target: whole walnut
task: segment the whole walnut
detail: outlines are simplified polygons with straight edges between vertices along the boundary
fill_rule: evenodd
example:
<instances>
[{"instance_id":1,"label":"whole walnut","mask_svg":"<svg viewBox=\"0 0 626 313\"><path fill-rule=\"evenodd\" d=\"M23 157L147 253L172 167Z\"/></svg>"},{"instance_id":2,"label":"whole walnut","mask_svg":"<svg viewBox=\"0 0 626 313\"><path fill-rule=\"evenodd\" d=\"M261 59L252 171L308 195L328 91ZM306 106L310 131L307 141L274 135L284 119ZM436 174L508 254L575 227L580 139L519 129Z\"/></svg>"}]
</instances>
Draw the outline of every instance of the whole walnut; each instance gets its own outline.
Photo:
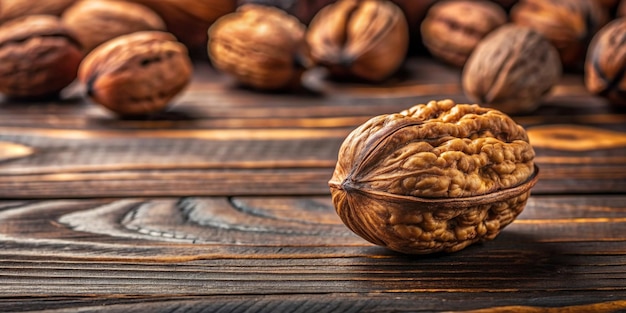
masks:
<instances>
[{"instance_id":1,"label":"whole walnut","mask_svg":"<svg viewBox=\"0 0 626 313\"><path fill-rule=\"evenodd\" d=\"M135 116L146 115L164 110L175 96L181 92L191 79L192 65L186 47L177 41L173 34L157 31L143 31L120 36L108 41L91 51L80 65L78 78L86 86L87 94L93 101L122 116Z\"/></svg>"},{"instance_id":2,"label":"whole walnut","mask_svg":"<svg viewBox=\"0 0 626 313\"><path fill-rule=\"evenodd\" d=\"M216 68L235 77L242 84L260 90L269 90L284 89L299 85L303 67L298 62L306 59L306 49L304 41L305 26L298 19L275 7L253 4L246 4L239 7L237 11L220 18L209 30L209 40L208 49L210 60Z\"/></svg>"},{"instance_id":3,"label":"whole walnut","mask_svg":"<svg viewBox=\"0 0 626 313\"><path fill-rule=\"evenodd\" d=\"M207 29L219 18L224 15L235 11L238 0L127 0L145 5L159 14L165 22L168 31L174 34L178 40L185 44L193 56L198 57L206 57L207 39Z\"/></svg>"},{"instance_id":4,"label":"whole walnut","mask_svg":"<svg viewBox=\"0 0 626 313\"><path fill-rule=\"evenodd\" d=\"M550 40L555 46L559 52L562 63L566 69L579 70L583 64L588 44L593 36L608 20L606 12L597 1L589 0L521 0L518 4L513 7L510 14L511 19L515 24L532 28Z\"/></svg>"},{"instance_id":5,"label":"whole walnut","mask_svg":"<svg viewBox=\"0 0 626 313\"><path fill-rule=\"evenodd\" d=\"M306 36L306 40L310 48L311 57L315 63L328 68L334 77L352 77L374 82L385 80L397 71L404 61L408 48L409 35L406 19L402 11L393 2L378 0L341 0L324 8L313 18Z\"/></svg>"},{"instance_id":6,"label":"whole walnut","mask_svg":"<svg viewBox=\"0 0 626 313\"><path fill-rule=\"evenodd\" d=\"M614 20L601 29L595 36L592 41L589 48L586 60L585 69L585 84L588 90L594 94L605 97L611 102L618 105L626 106L626 17L622 17Z\"/></svg>"},{"instance_id":7,"label":"whole walnut","mask_svg":"<svg viewBox=\"0 0 626 313\"><path fill-rule=\"evenodd\" d=\"M165 30L165 25L160 16L150 9L142 5L130 2L97 0L90 1L80 1L75 4L66 10L62 16L63 21L76 35L87 52L106 41L116 37L138 31L157 30Z\"/></svg>"},{"instance_id":8,"label":"whole walnut","mask_svg":"<svg viewBox=\"0 0 626 313\"><path fill-rule=\"evenodd\" d=\"M475 49L467 61L462 74L462 86L465 93L470 99L483 105L495 108L510 114L515 113L530 112L538 107L540 99L550 91L552 87L560 81L562 70L557 51L550 42L537 32L525 27L509 24L495 30L484 38Z\"/></svg>"},{"instance_id":9,"label":"whole walnut","mask_svg":"<svg viewBox=\"0 0 626 313\"><path fill-rule=\"evenodd\" d=\"M400 113L375 116L351 132L340 147L337 164L329 184L335 209L346 226L368 241L403 253L420 254L458 251L473 243L491 240L523 210L531 188L536 182L538 170L534 164L534 151L523 128L502 112L474 105L456 104L450 99L417 105Z\"/></svg>"},{"instance_id":10,"label":"whole walnut","mask_svg":"<svg viewBox=\"0 0 626 313\"><path fill-rule=\"evenodd\" d=\"M507 14L500 6L492 2L486 1L456 0L440 2L432 6L421 26L422 39L426 48L430 51L432 55L452 65L462 67L473 50L480 40L491 31L507 22Z\"/></svg>"},{"instance_id":11,"label":"whole walnut","mask_svg":"<svg viewBox=\"0 0 626 313\"><path fill-rule=\"evenodd\" d=\"M56 95L76 78L78 68L83 56L80 45L72 34L62 23L58 17L50 15L30 15L14 19L0 25L0 92L9 97L20 98L38 98Z\"/></svg>"},{"instance_id":12,"label":"whole walnut","mask_svg":"<svg viewBox=\"0 0 626 313\"><path fill-rule=\"evenodd\" d=\"M41 0L37 1L21 0L0 0L0 22L2 22L19 17L29 15L55 15L60 16L64 10L78 0Z\"/></svg>"}]
</instances>

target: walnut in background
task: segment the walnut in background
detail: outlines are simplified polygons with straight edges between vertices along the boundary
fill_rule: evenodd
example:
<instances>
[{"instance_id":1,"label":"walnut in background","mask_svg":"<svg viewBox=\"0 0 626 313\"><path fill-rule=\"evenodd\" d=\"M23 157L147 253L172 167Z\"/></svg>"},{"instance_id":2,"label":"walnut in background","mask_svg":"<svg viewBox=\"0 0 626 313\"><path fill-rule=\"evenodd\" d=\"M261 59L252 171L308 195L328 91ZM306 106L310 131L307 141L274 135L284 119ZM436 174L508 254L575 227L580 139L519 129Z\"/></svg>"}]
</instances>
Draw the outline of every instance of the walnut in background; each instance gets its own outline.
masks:
<instances>
[{"instance_id":1,"label":"walnut in background","mask_svg":"<svg viewBox=\"0 0 626 313\"><path fill-rule=\"evenodd\" d=\"M409 32L405 16L398 6L389 1L375 0L342 0L325 7L313 18L306 36L306 40L310 48L311 57L316 64L328 68L334 77L355 78L373 82L379 82L385 80L397 71L402 64L407 54L409 41Z\"/></svg>"},{"instance_id":2,"label":"walnut in background","mask_svg":"<svg viewBox=\"0 0 626 313\"><path fill-rule=\"evenodd\" d=\"M298 19L275 7L253 4L246 4L239 7L236 12L222 16L209 30L208 56L216 68L235 77L240 84L262 90L288 89L299 85L303 67L301 61L305 60L306 50L304 39L305 27Z\"/></svg>"},{"instance_id":3,"label":"walnut in background","mask_svg":"<svg viewBox=\"0 0 626 313\"><path fill-rule=\"evenodd\" d=\"M509 114L516 113L530 112L538 107L540 99L560 80L562 71L558 53L552 44L537 32L531 29L512 24L508 24L495 30L484 38L472 53L465 66L462 75L462 86L465 93L471 100L483 105L495 108Z\"/></svg>"},{"instance_id":4,"label":"walnut in background","mask_svg":"<svg viewBox=\"0 0 626 313\"><path fill-rule=\"evenodd\" d=\"M594 94L607 98L611 103L619 105L626 106L626 16L615 20L603 27L595 36L590 45L586 60L585 69L585 83L588 90Z\"/></svg>"},{"instance_id":5,"label":"walnut in background","mask_svg":"<svg viewBox=\"0 0 626 313\"><path fill-rule=\"evenodd\" d=\"M532 28L544 36L552 42L559 52L560 58L564 67L569 70L580 70L584 62L587 47L592 37L608 20L608 15L604 8L595 0L522 0L512 8L510 18L515 24Z\"/></svg>"},{"instance_id":6,"label":"walnut in background","mask_svg":"<svg viewBox=\"0 0 626 313\"><path fill-rule=\"evenodd\" d=\"M480 40L491 31L507 22L507 14L500 6L492 2L485 1L457 0L440 2L431 7L421 26L422 39L426 48L430 51L433 56L455 66L462 67L473 50Z\"/></svg>"},{"instance_id":7,"label":"walnut in background","mask_svg":"<svg viewBox=\"0 0 626 313\"><path fill-rule=\"evenodd\" d=\"M62 21L74 32L81 43L85 51L88 52L104 42L119 36L139 31L156 30L165 30L165 25L160 16L150 9L142 5L130 2L116 1L80 1L75 4L66 10L62 16Z\"/></svg>"},{"instance_id":8,"label":"walnut in background","mask_svg":"<svg viewBox=\"0 0 626 313\"><path fill-rule=\"evenodd\" d=\"M193 69L186 47L181 43L170 33L157 31L143 31L120 36L108 41L97 47L88 54L80 65L78 78L85 86L89 97L95 102L116 113L121 116L139 116L152 114L166 109L172 99L183 90L190 81Z\"/></svg>"},{"instance_id":9,"label":"walnut in background","mask_svg":"<svg viewBox=\"0 0 626 313\"><path fill-rule=\"evenodd\" d=\"M80 44L71 32L55 15L30 15L10 20L0 26L0 91L9 97L22 98L38 98L56 95L76 78L78 67L83 57Z\"/></svg>"},{"instance_id":10,"label":"walnut in background","mask_svg":"<svg viewBox=\"0 0 626 313\"><path fill-rule=\"evenodd\" d=\"M78 0L38 0L34 1L30 0L0 0L0 22L2 22L15 18L28 15L61 15L65 9L72 5L72 4Z\"/></svg>"}]
</instances>

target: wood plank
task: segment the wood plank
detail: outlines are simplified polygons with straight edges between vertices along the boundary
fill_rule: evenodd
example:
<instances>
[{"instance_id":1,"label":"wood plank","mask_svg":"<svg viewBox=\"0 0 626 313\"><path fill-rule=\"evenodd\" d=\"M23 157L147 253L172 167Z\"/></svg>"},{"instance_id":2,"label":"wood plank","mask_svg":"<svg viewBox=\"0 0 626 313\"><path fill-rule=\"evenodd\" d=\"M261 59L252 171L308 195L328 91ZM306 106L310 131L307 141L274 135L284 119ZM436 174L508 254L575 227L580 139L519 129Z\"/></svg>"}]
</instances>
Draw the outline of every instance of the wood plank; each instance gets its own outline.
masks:
<instances>
[{"instance_id":1,"label":"wood plank","mask_svg":"<svg viewBox=\"0 0 626 313\"><path fill-rule=\"evenodd\" d=\"M151 311L158 312L189 312L198 307L229 312L242 309L284 312L330 308L340 311L350 308L359 311L366 308L382 312L447 310L454 311L505 308L566 307L583 312L590 309L612 311L626 307L626 224L626 196L532 196L522 215L495 240L454 253L423 256L405 256L371 245L350 232L339 220L328 197L222 197L176 198L0 201L0 304L5 312L48 309L117 312Z\"/></svg>"}]
</instances>

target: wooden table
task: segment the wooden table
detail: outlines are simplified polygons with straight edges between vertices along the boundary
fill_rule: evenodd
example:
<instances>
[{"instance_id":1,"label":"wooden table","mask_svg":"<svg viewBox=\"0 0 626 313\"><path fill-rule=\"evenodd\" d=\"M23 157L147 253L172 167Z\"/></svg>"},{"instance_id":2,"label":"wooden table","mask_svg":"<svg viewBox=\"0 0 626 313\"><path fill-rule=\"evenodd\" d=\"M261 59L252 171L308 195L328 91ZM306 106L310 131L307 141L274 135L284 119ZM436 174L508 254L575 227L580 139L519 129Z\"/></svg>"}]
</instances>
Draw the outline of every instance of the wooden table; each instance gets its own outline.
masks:
<instances>
[{"instance_id":1,"label":"wooden table","mask_svg":"<svg viewBox=\"0 0 626 313\"><path fill-rule=\"evenodd\" d=\"M197 64L194 81L169 112L145 120L118 119L101 108L82 99L78 90L67 92L62 100L42 103L20 103L4 100L0 110L0 311L161 312L322 312L511 311L553 312L547 308L567 308L574 312L626 310L626 112L613 110L605 101L587 94L580 75L568 74L534 114L513 117L528 129L542 174L522 215L494 240L450 255L406 256L372 245L347 230L333 210L327 183L335 166L339 145L351 130L373 116L398 111L432 99L452 98L459 102L467 102L459 86L460 72L424 59L410 59L402 76L383 86L331 83L317 70L304 77L315 93L259 93L235 87L230 79L213 71L207 64Z\"/></svg>"}]
</instances>

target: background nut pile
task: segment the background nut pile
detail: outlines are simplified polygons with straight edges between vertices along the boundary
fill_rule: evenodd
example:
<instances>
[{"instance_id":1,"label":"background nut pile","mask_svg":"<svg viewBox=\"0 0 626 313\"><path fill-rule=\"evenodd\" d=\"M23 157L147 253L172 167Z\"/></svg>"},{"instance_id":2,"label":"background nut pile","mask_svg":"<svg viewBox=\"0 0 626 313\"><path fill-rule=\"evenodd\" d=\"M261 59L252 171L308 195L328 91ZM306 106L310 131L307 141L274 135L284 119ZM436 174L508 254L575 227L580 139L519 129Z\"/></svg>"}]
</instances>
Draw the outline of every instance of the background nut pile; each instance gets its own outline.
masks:
<instances>
[{"instance_id":1,"label":"background nut pile","mask_svg":"<svg viewBox=\"0 0 626 313\"><path fill-rule=\"evenodd\" d=\"M451 99L418 105L399 113L374 117L353 131L340 147L337 166L329 183L336 212L350 229L370 242L401 252L420 254L443 251L450 252L457 251L473 243L492 239L522 211L536 177L534 153L524 129L500 111L480 107L476 105L456 105Z\"/></svg>"}]
</instances>

